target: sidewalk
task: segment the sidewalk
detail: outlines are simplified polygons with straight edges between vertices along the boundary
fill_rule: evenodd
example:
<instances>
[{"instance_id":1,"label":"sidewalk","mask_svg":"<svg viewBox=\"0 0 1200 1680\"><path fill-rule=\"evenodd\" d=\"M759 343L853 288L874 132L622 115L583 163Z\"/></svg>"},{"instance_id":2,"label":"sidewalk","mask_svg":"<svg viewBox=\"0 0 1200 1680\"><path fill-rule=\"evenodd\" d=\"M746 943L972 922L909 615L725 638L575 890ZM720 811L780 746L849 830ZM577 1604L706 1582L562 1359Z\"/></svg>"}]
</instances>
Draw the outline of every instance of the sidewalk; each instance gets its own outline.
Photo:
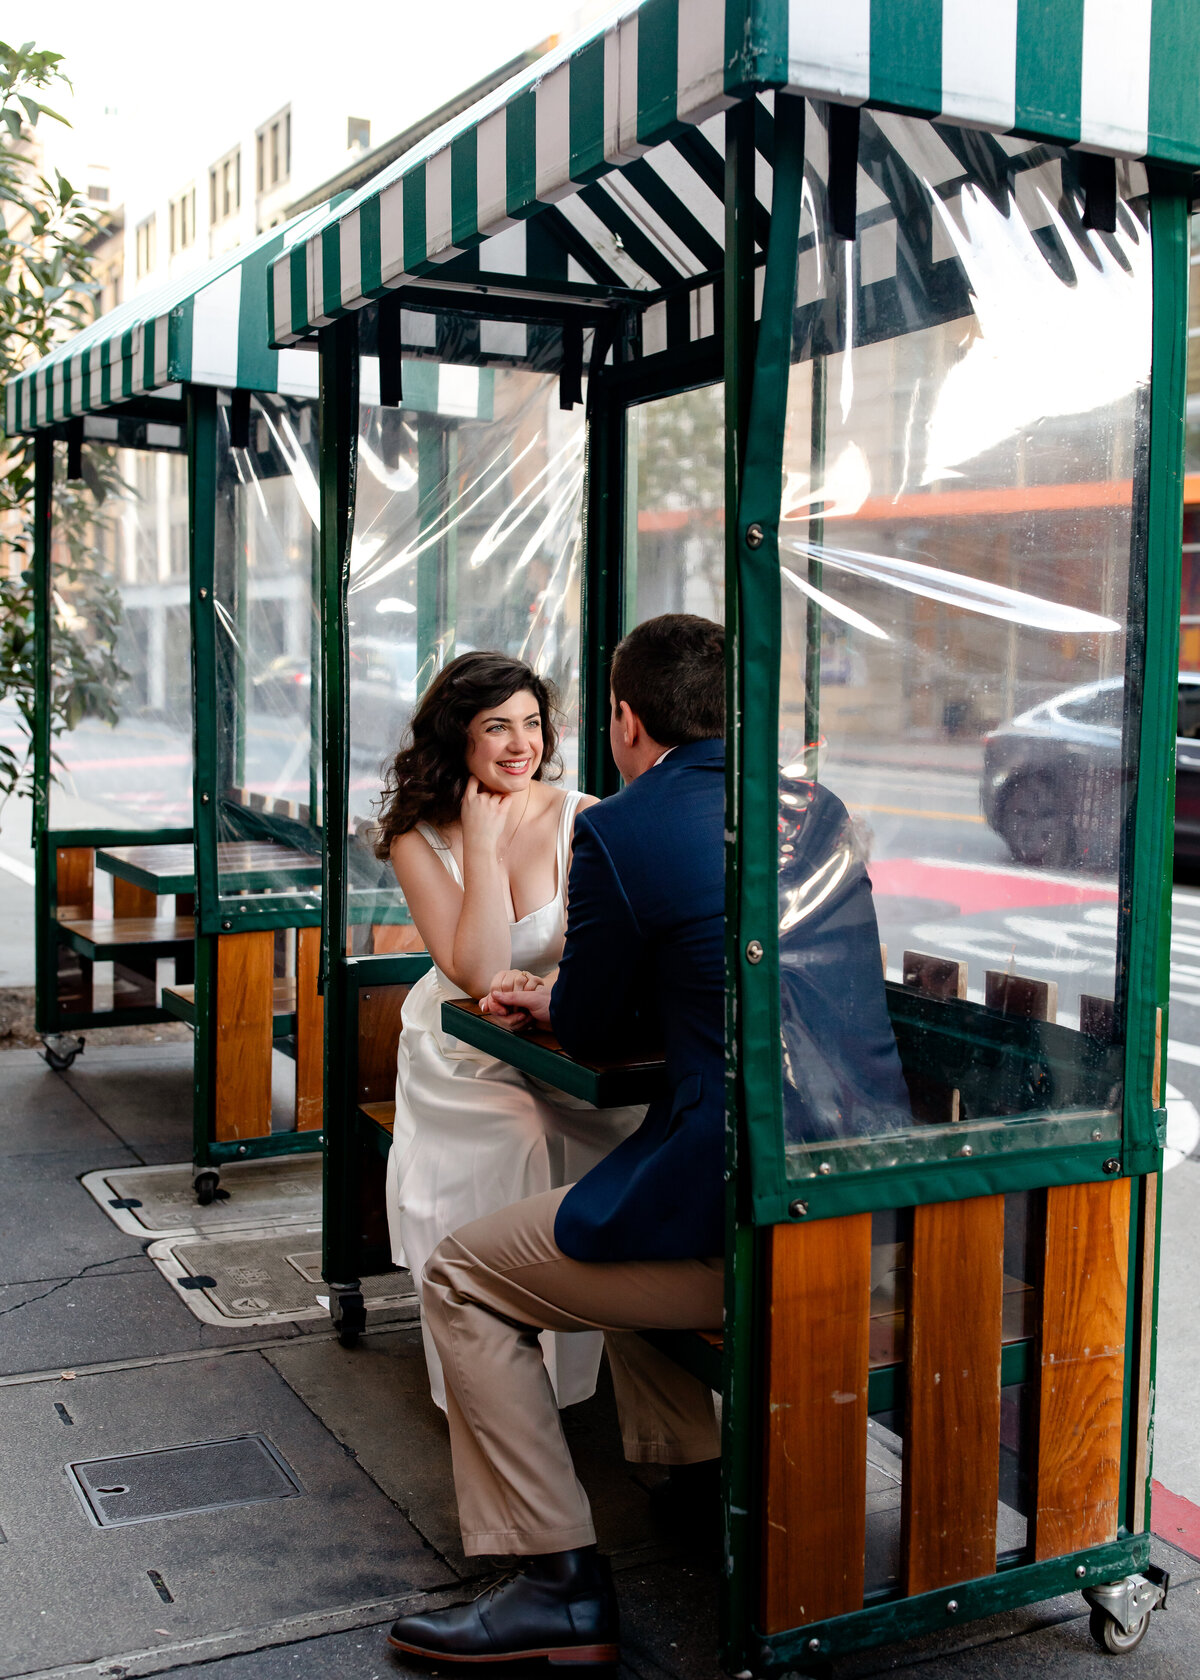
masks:
<instances>
[{"instance_id":1,"label":"sidewalk","mask_svg":"<svg viewBox=\"0 0 1200 1680\"><path fill-rule=\"evenodd\" d=\"M353 1351L341 1348L320 1319L269 1326L202 1323L146 1253L149 1243L121 1229L78 1180L94 1170L179 1162L189 1154L190 1046L107 1047L98 1033L69 1073L55 1076L31 1050L0 1056L0 1131L5 1239L0 1258L0 1676L114 1679L171 1672L214 1680L395 1680L431 1670L404 1667L385 1650L384 1635L398 1609L471 1597L497 1573L463 1557L458 1541L444 1424L428 1398L418 1332L410 1323L382 1322ZM621 1461L611 1398L605 1393L565 1417L582 1477L595 1501L602 1545L613 1555L624 1614L622 1680L716 1680L716 1570L673 1549L652 1527L645 1495ZM902 1671L915 1677L1133 1676L1190 1680L1200 1666L1200 1562L1159 1542L1155 1557L1173 1573L1170 1603L1123 1669L1091 1643L1082 1599L1070 1597L837 1664L837 1680ZM103 1528L90 1521L66 1465L255 1434L266 1436L299 1481L300 1495ZM1173 1326L1161 1382L1176 1370L1177 1341L1196 1345L1185 1266L1164 1278L1164 1322ZM1188 1460L1192 1387L1164 1400L1164 1428L1185 1477L1177 1492L1200 1494ZM1183 1164L1167 1197L1168 1249L1188 1231L1192 1163ZM1156 1472L1173 1488L1165 1443Z\"/></svg>"}]
</instances>

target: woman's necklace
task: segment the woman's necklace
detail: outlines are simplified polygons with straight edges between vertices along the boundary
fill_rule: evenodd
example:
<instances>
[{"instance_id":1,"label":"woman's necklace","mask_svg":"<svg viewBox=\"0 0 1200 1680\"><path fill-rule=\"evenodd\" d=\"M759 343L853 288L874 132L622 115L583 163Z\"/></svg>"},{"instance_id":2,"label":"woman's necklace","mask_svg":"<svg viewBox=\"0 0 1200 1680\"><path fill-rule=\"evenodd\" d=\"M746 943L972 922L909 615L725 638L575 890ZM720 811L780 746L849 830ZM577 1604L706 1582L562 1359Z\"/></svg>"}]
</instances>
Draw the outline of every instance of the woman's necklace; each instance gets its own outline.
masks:
<instances>
[{"instance_id":1,"label":"woman's necklace","mask_svg":"<svg viewBox=\"0 0 1200 1680\"><path fill-rule=\"evenodd\" d=\"M505 862L513 843L526 815L531 795L531 786L527 791L526 800L519 818L509 838L504 850L498 852L499 862Z\"/></svg>"}]
</instances>

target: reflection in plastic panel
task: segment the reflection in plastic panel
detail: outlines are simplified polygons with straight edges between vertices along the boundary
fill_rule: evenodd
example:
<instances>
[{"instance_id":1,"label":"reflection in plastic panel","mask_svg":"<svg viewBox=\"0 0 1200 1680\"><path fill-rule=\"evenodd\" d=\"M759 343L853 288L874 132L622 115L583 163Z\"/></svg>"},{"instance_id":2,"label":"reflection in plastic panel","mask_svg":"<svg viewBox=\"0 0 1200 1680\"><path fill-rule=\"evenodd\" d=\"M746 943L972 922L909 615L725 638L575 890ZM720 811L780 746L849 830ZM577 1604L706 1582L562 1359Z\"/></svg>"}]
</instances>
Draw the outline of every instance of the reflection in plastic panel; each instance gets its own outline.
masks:
<instances>
[{"instance_id":1,"label":"reflection in plastic panel","mask_svg":"<svg viewBox=\"0 0 1200 1680\"><path fill-rule=\"evenodd\" d=\"M348 587L352 924L373 949L391 948L381 930L405 911L390 868L373 858L370 841L385 766L401 745L416 700L438 668L469 649L495 649L526 660L555 684L565 721L560 745L568 782L576 782L578 762L579 619L584 430L583 410L561 411L557 377L517 368L496 367L490 410L477 418L363 406L360 414L359 458Z\"/></svg>"},{"instance_id":2,"label":"reflection in plastic panel","mask_svg":"<svg viewBox=\"0 0 1200 1680\"><path fill-rule=\"evenodd\" d=\"M66 482L66 447L56 447L50 560L53 764L49 806L51 828L117 827L136 831L191 826L192 779L187 473L182 453L132 450L88 442L82 447L82 482Z\"/></svg>"},{"instance_id":3,"label":"reflection in plastic panel","mask_svg":"<svg viewBox=\"0 0 1200 1680\"><path fill-rule=\"evenodd\" d=\"M315 579L318 554L319 515L316 405L265 394L252 396L246 440L233 444L230 407L220 406L218 434L218 510L214 601L217 632L217 728L220 795L217 818L219 842L280 840L311 853L318 847L319 677L319 623ZM227 843L217 854L222 891L236 890L245 880L245 853ZM254 878L257 890L312 890L313 881L286 869Z\"/></svg>"},{"instance_id":4,"label":"reflection in plastic panel","mask_svg":"<svg viewBox=\"0 0 1200 1680\"><path fill-rule=\"evenodd\" d=\"M1147 447L1151 274L1144 170L1119 164L1116 233L1085 228L1076 163L1070 153L894 115L863 113L857 239L846 244L826 236L824 107L810 107L780 531L782 609L780 937L787 1137L793 1145L929 1126L1052 1113L1112 1115L1120 1099L1117 887L1123 821L1136 770L1124 699L1134 501ZM824 917L865 867L891 986L890 1009L913 1116L888 1099L849 1103L820 1063L830 1035L810 980L823 960ZM796 787L807 780L849 810L846 845L799 871L793 833Z\"/></svg>"}]
</instances>

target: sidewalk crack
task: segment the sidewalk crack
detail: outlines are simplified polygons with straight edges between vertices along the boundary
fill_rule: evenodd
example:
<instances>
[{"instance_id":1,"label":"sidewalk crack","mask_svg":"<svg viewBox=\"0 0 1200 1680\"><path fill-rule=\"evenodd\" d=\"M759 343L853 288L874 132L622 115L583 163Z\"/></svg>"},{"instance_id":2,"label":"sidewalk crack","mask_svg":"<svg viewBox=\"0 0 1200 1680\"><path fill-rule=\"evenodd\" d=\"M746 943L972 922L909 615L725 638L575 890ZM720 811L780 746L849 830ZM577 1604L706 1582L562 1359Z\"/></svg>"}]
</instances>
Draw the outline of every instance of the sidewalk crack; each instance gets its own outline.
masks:
<instances>
[{"instance_id":1,"label":"sidewalk crack","mask_svg":"<svg viewBox=\"0 0 1200 1680\"><path fill-rule=\"evenodd\" d=\"M123 1263L132 1259L146 1258L141 1252L131 1255L114 1257L107 1260L90 1263L72 1275L54 1282L51 1287L36 1295L30 1296L23 1300L6 1307L0 1307L0 1316L6 1316L18 1311L29 1305L38 1303L76 1282L83 1281L90 1273L98 1271L105 1267ZM9 1285L8 1287L21 1287L18 1285Z\"/></svg>"}]
</instances>

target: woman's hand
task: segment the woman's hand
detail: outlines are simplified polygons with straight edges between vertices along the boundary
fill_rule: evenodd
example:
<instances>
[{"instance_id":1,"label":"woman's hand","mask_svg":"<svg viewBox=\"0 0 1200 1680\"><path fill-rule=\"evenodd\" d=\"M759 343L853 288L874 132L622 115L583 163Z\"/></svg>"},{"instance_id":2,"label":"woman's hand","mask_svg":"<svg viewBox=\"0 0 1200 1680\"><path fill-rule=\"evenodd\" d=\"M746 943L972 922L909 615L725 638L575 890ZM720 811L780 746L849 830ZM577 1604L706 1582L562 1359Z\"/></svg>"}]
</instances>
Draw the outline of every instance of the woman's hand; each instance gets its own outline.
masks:
<instances>
[{"instance_id":1,"label":"woman's hand","mask_svg":"<svg viewBox=\"0 0 1200 1680\"><path fill-rule=\"evenodd\" d=\"M488 989L489 993L530 990L543 987L548 983L543 978L524 970L511 968L498 971L491 981Z\"/></svg>"},{"instance_id":2,"label":"woman's hand","mask_svg":"<svg viewBox=\"0 0 1200 1680\"><path fill-rule=\"evenodd\" d=\"M510 795L485 790L473 774L468 781L460 809L464 851L485 848L497 855L507 819Z\"/></svg>"}]
</instances>

